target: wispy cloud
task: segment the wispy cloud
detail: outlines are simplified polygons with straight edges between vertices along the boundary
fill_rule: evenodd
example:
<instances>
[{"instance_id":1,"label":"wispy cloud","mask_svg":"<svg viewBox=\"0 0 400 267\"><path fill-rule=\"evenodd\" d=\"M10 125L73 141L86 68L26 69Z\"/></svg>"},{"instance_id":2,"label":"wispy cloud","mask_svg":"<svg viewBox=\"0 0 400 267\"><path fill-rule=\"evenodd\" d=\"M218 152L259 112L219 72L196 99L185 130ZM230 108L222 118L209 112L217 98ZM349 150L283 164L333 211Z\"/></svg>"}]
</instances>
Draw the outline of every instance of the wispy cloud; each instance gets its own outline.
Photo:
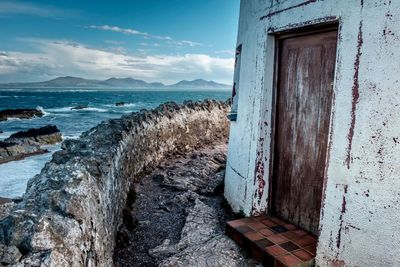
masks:
<instances>
[{"instance_id":1,"label":"wispy cloud","mask_svg":"<svg viewBox=\"0 0 400 267\"><path fill-rule=\"evenodd\" d=\"M6 51L0 52L0 80L9 82L17 80L41 80L58 76L71 75L97 79L101 79L113 76L122 77L132 77L149 81L160 81L166 83L173 83L182 79L191 79L202 78L227 83L231 83L233 68L233 58L222 58L209 56L204 54L164 55L142 55L128 54L91 48L79 43L65 41L47 40L30 40L30 42L36 45L38 52L34 53L6 52Z\"/></svg>"},{"instance_id":2,"label":"wispy cloud","mask_svg":"<svg viewBox=\"0 0 400 267\"><path fill-rule=\"evenodd\" d=\"M147 39L154 39L163 40L170 44L172 44L180 46L188 46L192 47L196 46L200 46L203 44L201 43L195 42L187 40L176 40L169 36L165 36L150 34L146 32L140 31L135 29L127 28L122 28L117 26L103 25L89 25L91 26L87 26L87 28L100 30L109 31L120 33L128 35L134 35L141 36Z\"/></svg>"},{"instance_id":3,"label":"wispy cloud","mask_svg":"<svg viewBox=\"0 0 400 267\"><path fill-rule=\"evenodd\" d=\"M235 50L231 49L226 49L228 50L220 50L213 52L216 54L223 54L232 56L235 55Z\"/></svg>"},{"instance_id":4,"label":"wispy cloud","mask_svg":"<svg viewBox=\"0 0 400 267\"><path fill-rule=\"evenodd\" d=\"M192 47L196 46L200 46L202 45L201 43L185 40L181 40L183 41L176 41L177 44L183 45L187 45Z\"/></svg>"},{"instance_id":5,"label":"wispy cloud","mask_svg":"<svg viewBox=\"0 0 400 267\"><path fill-rule=\"evenodd\" d=\"M104 40L105 43L113 45L121 45L125 43L121 41L109 40Z\"/></svg>"},{"instance_id":6,"label":"wispy cloud","mask_svg":"<svg viewBox=\"0 0 400 267\"><path fill-rule=\"evenodd\" d=\"M68 17L72 15L76 15L76 11L60 9L52 6L41 5L39 4L26 2L14 1L9 1L0 1L0 15L4 16L11 15L28 15L42 17L48 17L57 18Z\"/></svg>"},{"instance_id":7,"label":"wispy cloud","mask_svg":"<svg viewBox=\"0 0 400 267\"><path fill-rule=\"evenodd\" d=\"M147 33L132 29L129 29L121 28L117 26L101 25L103 26L91 25L87 27L87 28L103 30L108 31L117 32L130 35L138 35L150 37L151 36Z\"/></svg>"},{"instance_id":8,"label":"wispy cloud","mask_svg":"<svg viewBox=\"0 0 400 267\"><path fill-rule=\"evenodd\" d=\"M160 45L160 44L156 42L157 43L151 43L143 42L138 44L141 46L148 47L159 47Z\"/></svg>"}]
</instances>

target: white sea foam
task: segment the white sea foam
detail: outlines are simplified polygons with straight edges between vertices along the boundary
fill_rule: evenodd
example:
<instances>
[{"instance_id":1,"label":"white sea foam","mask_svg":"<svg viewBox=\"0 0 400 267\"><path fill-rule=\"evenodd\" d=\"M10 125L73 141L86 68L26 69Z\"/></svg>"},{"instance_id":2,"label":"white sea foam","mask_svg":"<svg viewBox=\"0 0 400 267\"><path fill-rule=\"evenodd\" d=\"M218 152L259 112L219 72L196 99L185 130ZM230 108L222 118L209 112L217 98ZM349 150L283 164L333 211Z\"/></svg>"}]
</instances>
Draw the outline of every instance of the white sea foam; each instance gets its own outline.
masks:
<instances>
[{"instance_id":1,"label":"white sea foam","mask_svg":"<svg viewBox=\"0 0 400 267\"><path fill-rule=\"evenodd\" d=\"M138 106L139 103L134 104L136 103L127 103L129 104L125 104L124 107L134 107Z\"/></svg>"},{"instance_id":2,"label":"white sea foam","mask_svg":"<svg viewBox=\"0 0 400 267\"><path fill-rule=\"evenodd\" d=\"M89 111L104 112L108 112L108 110L100 108L90 107L87 108L79 110L82 111Z\"/></svg>"},{"instance_id":3,"label":"white sea foam","mask_svg":"<svg viewBox=\"0 0 400 267\"><path fill-rule=\"evenodd\" d=\"M0 164L0 196L10 198L21 196L25 191L28 180L37 174L39 174L41 170L44 166L46 162L50 160L54 152L60 149L60 144L53 146L49 146L45 147L51 152L42 155L32 156L20 161L16 161L3 164Z\"/></svg>"},{"instance_id":4,"label":"white sea foam","mask_svg":"<svg viewBox=\"0 0 400 267\"><path fill-rule=\"evenodd\" d=\"M13 117L9 117L8 116L7 121L19 121L23 119Z\"/></svg>"},{"instance_id":5,"label":"white sea foam","mask_svg":"<svg viewBox=\"0 0 400 267\"><path fill-rule=\"evenodd\" d=\"M81 134L79 133L80 134L70 135L65 134L67 135L62 135L62 139L64 140L67 139L77 139L79 138Z\"/></svg>"},{"instance_id":6,"label":"white sea foam","mask_svg":"<svg viewBox=\"0 0 400 267\"><path fill-rule=\"evenodd\" d=\"M135 107L139 105L139 103L125 103L124 105L118 106L115 104L108 104L104 106L118 108L131 107Z\"/></svg>"},{"instance_id":7,"label":"white sea foam","mask_svg":"<svg viewBox=\"0 0 400 267\"><path fill-rule=\"evenodd\" d=\"M73 110L74 106L69 106L71 107L68 107L52 108L46 110L54 113L58 113L75 112L89 111L102 112L108 112L108 110L106 109L98 108L94 107L90 107L79 109L74 109Z\"/></svg>"},{"instance_id":8,"label":"white sea foam","mask_svg":"<svg viewBox=\"0 0 400 267\"><path fill-rule=\"evenodd\" d=\"M75 111L70 109L73 108L72 106L70 107L66 107L56 108L51 108L46 110L48 111L58 113L68 112Z\"/></svg>"},{"instance_id":9,"label":"white sea foam","mask_svg":"<svg viewBox=\"0 0 400 267\"><path fill-rule=\"evenodd\" d=\"M41 106L37 106L36 109L42 112L44 115L45 116L49 115L51 113L46 112Z\"/></svg>"},{"instance_id":10,"label":"white sea foam","mask_svg":"<svg viewBox=\"0 0 400 267\"><path fill-rule=\"evenodd\" d=\"M0 140L3 140L7 138L12 134L14 133L10 131L6 131L2 133L0 133Z\"/></svg>"}]
</instances>

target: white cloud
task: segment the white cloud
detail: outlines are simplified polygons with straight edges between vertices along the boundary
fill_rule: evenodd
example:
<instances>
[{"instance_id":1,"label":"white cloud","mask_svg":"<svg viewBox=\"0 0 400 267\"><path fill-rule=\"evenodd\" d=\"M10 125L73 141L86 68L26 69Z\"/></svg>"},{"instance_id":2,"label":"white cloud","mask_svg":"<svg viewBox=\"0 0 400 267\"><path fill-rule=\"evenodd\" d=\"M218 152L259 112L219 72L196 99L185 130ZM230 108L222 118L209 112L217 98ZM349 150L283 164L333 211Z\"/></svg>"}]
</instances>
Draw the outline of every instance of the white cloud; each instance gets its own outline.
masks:
<instances>
[{"instance_id":1,"label":"white cloud","mask_svg":"<svg viewBox=\"0 0 400 267\"><path fill-rule=\"evenodd\" d=\"M100 30L109 31L120 33L128 35L136 35L141 36L145 39L156 39L166 41L170 44L181 46L188 46L193 47L202 45L202 43L190 41L188 40L174 40L172 37L168 36L164 36L149 34L150 33L140 31L135 29L127 28L122 28L117 26L103 25L91 25L86 27L87 28Z\"/></svg>"},{"instance_id":2,"label":"white cloud","mask_svg":"<svg viewBox=\"0 0 400 267\"><path fill-rule=\"evenodd\" d=\"M235 50L231 49L226 49L228 50L221 50L213 52L216 54L222 54L234 56L235 54Z\"/></svg>"},{"instance_id":3,"label":"white cloud","mask_svg":"<svg viewBox=\"0 0 400 267\"><path fill-rule=\"evenodd\" d=\"M197 46L201 46L202 45L201 43L185 40L181 40L183 41L176 41L176 44L181 45L187 45L193 47Z\"/></svg>"},{"instance_id":4,"label":"white cloud","mask_svg":"<svg viewBox=\"0 0 400 267\"><path fill-rule=\"evenodd\" d=\"M108 44L115 45L119 45L126 44L124 42L120 41L108 40L103 41Z\"/></svg>"},{"instance_id":5,"label":"white cloud","mask_svg":"<svg viewBox=\"0 0 400 267\"><path fill-rule=\"evenodd\" d=\"M105 25L99 26L95 25L91 25L87 28L109 31L117 32L125 34L136 35L146 36L150 36L148 33L142 32L132 29L127 29L121 28L117 26L113 26Z\"/></svg>"},{"instance_id":6,"label":"white cloud","mask_svg":"<svg viewBox=\"0 0 400 267\"><path fill-rule=\"evenodd\" d=\"M64 41L44 40L30 40L35 43L40 52L34 53L6 52L0 52L0 79L2 82L43 80L52 77L69 75L95 79L102 79L114 76L119 77L132 77L149 81L159 81L169 84L183 79L187 80L201 78L227 83L231 83L234 62L233 58L220 58L202 54L168 55L141 55L125 54L91 48L78 43Z\"/></svg>"},{"instance_id":7,"label":"white cloud","mask_svg":"<svg viewBox=\"0 0 400 267\"><path fill-rule=\"evenodd\" d=\"M151 43L143 42L138 44L141 46L148 47L158 47L161 45L158 43Z\"/></svg>"}]
</instances>

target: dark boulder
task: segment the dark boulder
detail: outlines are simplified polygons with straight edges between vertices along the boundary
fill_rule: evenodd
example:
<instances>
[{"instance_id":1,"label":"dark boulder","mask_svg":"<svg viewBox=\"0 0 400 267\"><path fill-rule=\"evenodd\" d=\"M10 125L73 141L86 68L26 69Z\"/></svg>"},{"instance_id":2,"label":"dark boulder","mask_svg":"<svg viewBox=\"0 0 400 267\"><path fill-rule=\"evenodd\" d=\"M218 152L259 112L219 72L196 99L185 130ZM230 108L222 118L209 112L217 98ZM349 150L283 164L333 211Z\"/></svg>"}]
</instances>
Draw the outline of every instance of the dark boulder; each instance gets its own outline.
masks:
<instances>
[{"instance_id":1,"label":"dark boulder","mask_svg":"<svg viewBox=\"0 0 400 267\"><path fill-rule=\"evenodd\" d=\"M88 105L77 105L79 106L72 107L71 110L78 110L87 109L88 107Z\"/></svg>"},{"instance_id":2,"label":"dark boulder","mask_svg":"<svg viewBox=\"0 0 400 267\"><path fill-rule=\"evenodd\" d=\"M48 125L40 128L36 128L30 129L26 131L22 131L15 133L10 136L10 138L17 138L32 137L36 137L40 135L47 135L56 133L60 132L58 128L54 125Z\"/></svg>"},{"instance_id":3,"label":"dark boulder","mask_svg":"<svg viewBox=\"0 0 400 267\"><path fill-rule=\"evenodd\" d=\"M8 142L12 142L21 144L42 145L49 145L57 143L62 141L62 136L60 130L54 125L48 125L43 127L30 129L26 131L21 131L13 134L8 138L3 141Z\"/></svg>"},{"instance_id":4,"label":"dark boulder","mask_svg":"<svg viewBox=\"0 0 400 267\"><path fill-rule=\"evenodd\" d=\"M124 102L118 102L114 105L119 106L124 106L127 104Z\"/></svg>"},{"instance_id":5,"label":"dark boulder","mask_svg":"<svg viewBox=\"0 0 400 267\"><path fill-rule=\"evenodd\" d=\"M0 111L0 121L5 121L10 118L26 119L30 119L34 117L41 117L45 114L40 110L36 109L8 109Z\"/></svg>"}]
</instances>

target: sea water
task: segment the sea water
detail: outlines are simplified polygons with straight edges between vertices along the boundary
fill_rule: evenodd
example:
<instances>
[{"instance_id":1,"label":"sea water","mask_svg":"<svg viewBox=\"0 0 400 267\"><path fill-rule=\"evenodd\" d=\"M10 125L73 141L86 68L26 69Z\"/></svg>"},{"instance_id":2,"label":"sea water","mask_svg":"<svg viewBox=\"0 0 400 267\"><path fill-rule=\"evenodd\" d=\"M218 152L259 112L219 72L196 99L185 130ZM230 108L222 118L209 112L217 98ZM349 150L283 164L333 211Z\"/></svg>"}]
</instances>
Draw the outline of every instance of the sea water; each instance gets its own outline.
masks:
<instances>
[{"instance_id":1,"label":"sea water","mask_svg":"<svg viewBox=\"0 0 400 267\"><path fill-rule=\"evenodd\" d=\"M164 102L173 101L180 103L186 100L191 100L195 101L204 99L227 100L230 95L229 91L193 90L166 91L146 90L101 90L75 90L59 89L20 89L0 90L0 110L11 108L41 108L45 115L40 118L35 118L27 120L13 119L6 121L0 122L0 141L15 132L44 126L50 124L56 125L60 130L64 138L78 138L81 133L108 119L117 118L125 114L146 109L154 108ZM0 164L0 197L19 197L25 192L27 181L35 175L39 173L54 152L60 149L60 143L56 145L47 147L51 152L46 154L29 157L23 160ZM71 108L81 105L89 107L81 110L72 110ZM125 106L116 106L116 102L124 102Z\"/></svg>"}]
</instances>

